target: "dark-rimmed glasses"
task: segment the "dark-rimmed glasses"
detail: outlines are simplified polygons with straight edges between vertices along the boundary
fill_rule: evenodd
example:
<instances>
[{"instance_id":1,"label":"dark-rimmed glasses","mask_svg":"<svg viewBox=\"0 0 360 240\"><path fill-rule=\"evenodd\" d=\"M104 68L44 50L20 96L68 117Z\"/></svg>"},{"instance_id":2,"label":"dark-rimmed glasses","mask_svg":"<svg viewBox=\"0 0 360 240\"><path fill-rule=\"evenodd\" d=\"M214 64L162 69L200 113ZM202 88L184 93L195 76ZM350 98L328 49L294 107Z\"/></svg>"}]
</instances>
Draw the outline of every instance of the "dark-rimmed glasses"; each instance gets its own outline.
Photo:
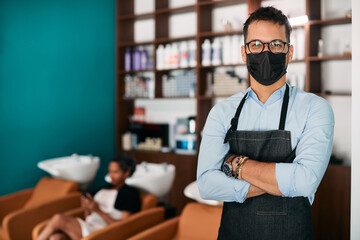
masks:
<instances>
[{"instance_id":1,"label":"dark-rimmed glasses","mask_svg":"<svg viewBox=\"0 0 360 240\"><path fill-rule=\"evenodd\" d=\"M268 46L269 51L275 54L278 54L283 53L284 49L285 51L286 46L288 46L287 49L286 54L289 50L290 43L288 43L278 39L265 43L259 40L253 40L245 44L250 52L250 53L254 54L258 54L262 53L265 48L266 43Z\"/></svg>"}]
</instances>

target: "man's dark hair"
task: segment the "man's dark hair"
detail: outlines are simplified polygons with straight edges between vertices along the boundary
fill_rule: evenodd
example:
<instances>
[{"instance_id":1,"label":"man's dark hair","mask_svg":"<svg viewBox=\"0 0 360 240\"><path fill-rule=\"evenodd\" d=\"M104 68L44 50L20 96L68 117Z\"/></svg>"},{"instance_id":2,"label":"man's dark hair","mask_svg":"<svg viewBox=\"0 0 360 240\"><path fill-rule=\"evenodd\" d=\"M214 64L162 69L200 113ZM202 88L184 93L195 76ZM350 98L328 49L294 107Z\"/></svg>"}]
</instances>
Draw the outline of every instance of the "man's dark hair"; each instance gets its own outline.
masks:
<instances>
[{"instance_id":1,"label":"man's dark hair","mask_svg":"<svg viewBox=\"0 0 360 240\"><path fill-rule=\"evenodd\" d=\"M130 171L130 176L135 172L136 166L136 162L134 158L133 157L121 154L119 154L117 155L110 161L118 163L119 166L124 172L129 171Z\"/></svg>"},{"instance_id":2,"label":"man's dark hair","mask_svg":"<svg viewBox=\"0 0 360 240\"><path fill-rule=\"evenodd\" d=\"M248 28L251 23L255 21L270 21L274 23L276 23L280 25L285 25L287 42L290 42L290 33L292 29L287 17L282 13L282 11L277 9L273 7L260 7L252 13L250 15L244 24L243 28L244 38L245 43L246 41L247 34L248 32Z\"/></svg>"}]
</instances>

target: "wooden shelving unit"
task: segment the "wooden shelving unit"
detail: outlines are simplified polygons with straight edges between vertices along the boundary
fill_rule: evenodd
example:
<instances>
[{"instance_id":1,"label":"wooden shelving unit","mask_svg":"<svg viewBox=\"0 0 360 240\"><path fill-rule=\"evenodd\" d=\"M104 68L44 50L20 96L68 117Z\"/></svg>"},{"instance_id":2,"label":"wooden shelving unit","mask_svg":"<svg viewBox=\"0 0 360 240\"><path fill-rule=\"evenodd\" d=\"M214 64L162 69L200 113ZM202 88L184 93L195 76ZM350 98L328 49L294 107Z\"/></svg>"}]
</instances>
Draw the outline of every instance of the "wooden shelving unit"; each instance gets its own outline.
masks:
<instances>
[{"instance_id":1,"label":"wooden shelving unit","mask_svg":"<svg viewBox=\"0 0 360 240\"><path fill-rule=\"evenodd\" d=\"M198 146L201 138L200 132L204 125L207 115L213 105L214 96L204 96L206 85L206 73L216 67L231 67L245 64L212 66L206 67L200 65L201 59L200 55L201 51L201 44L204 39L227 35L242 34L242 30L229 32L213 32L211 26L212 16L211 12L215 7L226 6L247 2L243 0L202 1L200 0L195 4L181 7L171 8L169 6L168 0L155 0L155 9L153 12L135 15L134 12L134 0L125 1L117 0L116 33L116 70L117 74L116 85L116 148L117 152L122 152L121 135L127 131L128 123L128 116L133 114L134 98L124 98L125 89L124 78L126 74L132 74L151 71L155 74L155 99L184 99L182 98L163 98L161 92L161 78L162 74L175 70L195 70L197 74L196 91L196 97L187 99L195 99L197 104L197 113L196 120L197 128L196 133L198 141ZM154 50L161 44L184 41L185 40L195 40L197 45L197 59L198 65L194 67L160 70L124 71L124 56L126 48L132 48L143 45L152 45ZM171 153L157 153L145 151L131 151L126 153L133 155L138 159L145 159L150 162L167 162L176 165L176 175L181 177L176 178L170 200L170 204L174 205L179 213L184 205L189 201L183 194L184 187L196 179L197 154L188 156ZM169 17L174 14L185 13L196 12L198 21L196 35L171 38L169 35ZM134 41L134 22L137 20L151 18L155 19L155 40L143 42L138 43ZM255 9L260 6L260 1L252 1L248 0L249 9ZM155 64L156 67L156 56L154 56Z\"/></svg>"},{"instance_id":2,"label":"wooden shelving unit","mask_svg":"<svg viewBox=\"0 0 360 240\"><path fill-rule=\"evenodd\" d=\"M162 74L174 70L185 70L194 69L197 75L195 96L197 113L196 120L197 150L201 139L200 133L205 123L208 114L213 104L215 97L205 95L207 81L205 75L218 67L224 67L245 66L245 64L211 66L201 66L201 45L206 38L213 38L228 35L243 34L242 30L227 32L215 32L212 28L212 12L215 8L243 3L247 3L249 14L261 5L261 0L220 0L216 1L198 0L196 4L182 7L170 8L168 0L155 0L155 9L152 13L134 14L134 0L117 0L116 21L116 118L116 152L122 152L121 135L128 130L128 116L133 114L135 98L127 99L123 97L125 92L124 76L129 73L134 74L138 71L124 72L124 55L127 47L131 48L143 45L152 45L154 52L154 66L156 66L156 60L155 51L158 45L186 40L195 40L197 47L197 66L192 68L185 68L162 70L145 70L154 72L155 78L155 99L163 99L161 91L162 84L161 79ZM306 0L306 11L311 21L295 28L304 28L306 40L305 59L294 59L293 63L306 63L306 73L305 90L324 97L333 96L351 96L351 93L325 94L321 85L321 65L322 61L345 60L352 60L347 56L326 56L321 58L317 57L318 41L321 37L322 27L341 24L351 24L351 18L321 19L320 8L320 0ZM178 214L189 200L183 194L184 187L196 179L197 154L188 156L171 153L159 153L144 151L132 151L126 152L141 160L152 162L167 162L176 165L176 177L172 193L169 200L170 204L176 207ZM169 17L174 14L184 13L195 12L197 16L197 35L172 38L169 35ZM134 41L134 24L135 20L151 18L155 20L155 40L138 43Z\"/></svg>"}]
</instances>

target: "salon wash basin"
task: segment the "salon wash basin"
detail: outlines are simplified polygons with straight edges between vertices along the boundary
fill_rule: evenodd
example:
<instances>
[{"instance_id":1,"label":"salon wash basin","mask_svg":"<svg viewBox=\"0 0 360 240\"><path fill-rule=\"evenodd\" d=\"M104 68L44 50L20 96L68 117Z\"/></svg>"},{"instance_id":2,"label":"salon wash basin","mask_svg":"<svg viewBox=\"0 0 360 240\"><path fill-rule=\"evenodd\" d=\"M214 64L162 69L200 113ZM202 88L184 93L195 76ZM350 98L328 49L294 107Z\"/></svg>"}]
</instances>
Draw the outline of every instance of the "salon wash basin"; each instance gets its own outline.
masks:
<instances>
[{"instance_id":1,"label":"salon wash basin","mask_svg":"<svg viewBox=\"0 0 360 240\"><path fill-rule=\"evenodd\" d=\"M202 203L215 206L224 204L222 203L224 202L213 200L206 200L202 198L201 198L197 183L196 180L185 187L184 191L184 195L189 198L201 203Z\"/></svg>"},{"instance_id":2,"label":"salon wash basin","mask_svg":"<svg viewBox=\"0 0 360 240\"><path fill-rule=\"evenodd\" d=\"M71 156L55 158L46 160L40 161L37 166L41 169L49 173L52 177L70 180L77 182L80 186L82 190L85 190L94 179L100 164L100 158L90 155L82 155L72 154Z\"/></svg>"},{"instance_id":3,"label":"salon wash basin","mask_svg":"<svg viewBox=\"0 0 360 240\"><path fill-rule=\"evenodd\" d=\"M132 176L125 180L127 185L135 187L146 193L152 194L158 197L159 201L162 201L163 197L169 192L172 186L175 176L175 166L171 164L163 163L155 163L141 162L143 163L137 164L136 169ZM105 178L106 181L110 182L111 180L108 174Z\"/></svg>"}]
</instances>

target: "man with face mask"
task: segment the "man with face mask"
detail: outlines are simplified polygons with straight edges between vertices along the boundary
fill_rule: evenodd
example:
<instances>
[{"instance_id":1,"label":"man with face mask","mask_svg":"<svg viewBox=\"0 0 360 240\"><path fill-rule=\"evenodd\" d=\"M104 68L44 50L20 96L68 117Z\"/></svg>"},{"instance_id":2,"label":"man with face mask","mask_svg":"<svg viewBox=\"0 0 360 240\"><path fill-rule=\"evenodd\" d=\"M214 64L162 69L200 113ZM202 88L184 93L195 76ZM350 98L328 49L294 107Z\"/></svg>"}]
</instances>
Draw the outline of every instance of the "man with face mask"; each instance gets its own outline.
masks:
<instances>
[{"instance_id":1,"label":"man with face mask","mask_svg":"<svg viewBox=\"0 0 360 240\"><path fill-rule=\"evenodd\" d=\"M202 198L207 199L224 201L223 210L218 239L313 239L311 203L313 203L316 190L326 170L330 157L333 139L334 119L332 109L325 99L286 84L286 69L293 56L293 46L289 44L291 27L285 15L280 11L272 7L258 8L250 15L244 25L244 33L245 43L241 50L242 58L246 62L250 77L251 86L246 91L238 93L215 105L209 113L203 132L198 161L197 181Z\"/></svg>"}]
</instances>

